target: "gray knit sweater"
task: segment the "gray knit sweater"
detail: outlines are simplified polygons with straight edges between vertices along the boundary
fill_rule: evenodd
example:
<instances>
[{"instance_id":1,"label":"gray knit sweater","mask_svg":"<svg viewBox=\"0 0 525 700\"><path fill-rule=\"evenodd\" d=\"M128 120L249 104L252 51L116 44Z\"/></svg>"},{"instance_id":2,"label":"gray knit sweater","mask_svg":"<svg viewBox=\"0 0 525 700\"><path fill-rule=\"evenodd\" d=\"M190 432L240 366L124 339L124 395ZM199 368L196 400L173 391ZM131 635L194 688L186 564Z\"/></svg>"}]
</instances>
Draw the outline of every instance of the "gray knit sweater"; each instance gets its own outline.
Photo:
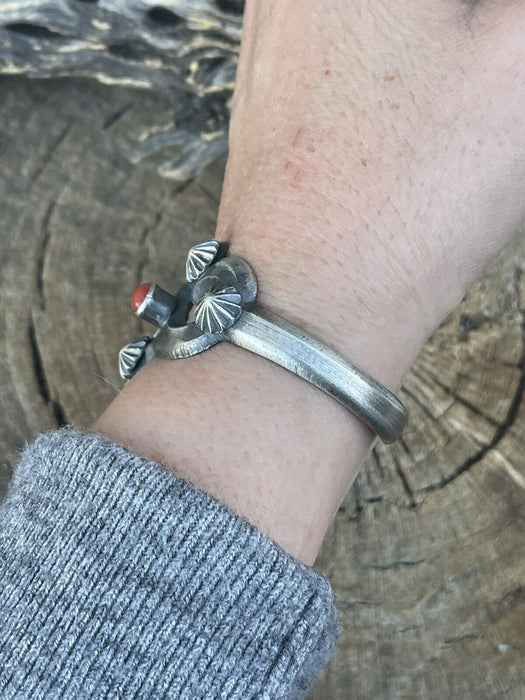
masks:
<instances>
[{"instance_id":1,"label":"gray knit sweater","mask_svg":"<svg viewBox=\"0 0 525 700\"><path fill-rule=\"evenodd\" d=\"M0 513L0 700L19 699L182 698L194 700L202 698L303 698L332 653L340 626L330 584L321 573L300 563L253 526L212 497L159 466L99 438L67 428L41 436L25 450Z\"/></svg>"}]
</instances>

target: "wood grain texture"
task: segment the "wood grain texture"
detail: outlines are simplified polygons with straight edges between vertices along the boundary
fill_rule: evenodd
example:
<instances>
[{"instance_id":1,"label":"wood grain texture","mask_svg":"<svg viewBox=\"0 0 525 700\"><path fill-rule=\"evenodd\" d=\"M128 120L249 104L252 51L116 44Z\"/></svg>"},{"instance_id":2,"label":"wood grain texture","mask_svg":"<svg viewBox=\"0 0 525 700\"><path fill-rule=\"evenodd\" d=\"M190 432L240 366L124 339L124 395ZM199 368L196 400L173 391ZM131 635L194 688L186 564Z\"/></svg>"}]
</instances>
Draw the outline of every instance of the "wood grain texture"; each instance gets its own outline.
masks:
<instances>
[{"instance_id":1,"label":"wood grain texture","mask_svg":"<svg viewBox=\"0 0 525 700\"><path fill-rule=\"evenodd\" d=\"M162 92L173 108L160 125L144 119L139 133L128 132L129 156L136 160L161 152L165 157L158 167L160 175L179 181L190 179L207 164L226 153L229 106L237 64L241 33L243 0L161 0L134 0L128 3L117 0L52 0L11 0L0 4L0 74L21 74L36 78L72 76L91 77L103 84L120 85ZM115 112L107 116L107 127L129 107L124 104Z\"/></svg>"},{"instance_id":2,"label":"wood grain texture","mask_svg":"<svg viewBox=\"0 0 525 700\"><path fill-rule=\"evenodd\" d=\"M525 244L522 236L495 262L423 349L402 391L412 419L402 441L389 448L378 446L340 509L317 563L332 581L345 626L337 654L311 695L314 700L412 698L522 699L525 695L525 433L524 375ZM120 388L116 359L118 348L142 330L129 309L129 295L139 281L154 279L170 290L181 281L187 247L213 233L224 163L218 161L184 186L158 176L156 156L133 165L126 156L131 132L171 114L170 100L123 87L104 87L84 79L32 81L16 77L0 79L0 217L0 292L2 300L0 319L0 429L1 489L5 488L20 448L37 433L67 422L87 428Z\"/></svg>"}]
</instances>

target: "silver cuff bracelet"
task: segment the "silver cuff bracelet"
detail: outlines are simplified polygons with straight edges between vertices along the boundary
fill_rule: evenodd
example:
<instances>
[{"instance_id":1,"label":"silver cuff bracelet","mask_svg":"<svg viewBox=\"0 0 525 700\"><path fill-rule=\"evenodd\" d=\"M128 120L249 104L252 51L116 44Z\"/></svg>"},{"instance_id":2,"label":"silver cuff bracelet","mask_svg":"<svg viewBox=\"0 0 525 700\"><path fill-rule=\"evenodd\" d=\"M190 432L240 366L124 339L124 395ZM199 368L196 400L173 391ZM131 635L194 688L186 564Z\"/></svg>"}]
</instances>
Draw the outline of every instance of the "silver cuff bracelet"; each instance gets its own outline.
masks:
<instances>
[{"instance_id":1,"label":"silver cuff bracelet","mask_svg":"<svg viewBox=\"0 0 525 700\"><path fill-rule=\"evenodd\" d=\"M179 359L200 353L222 341L226 341L273 361L308 381L334 398L360 418L386 443L395 442L407 424L408 414L402 403L383 386L357 367L303 331L256 304L257 281L249 265L243 259L227 256L227 244L212 240L191 247L186 264L186 282L175 297L154 283L140 285L133 295L132 306L138 316L159 328L152 337L143 336L122 348L119 354L119 370L123 379L129 379L145 364L154 358ZM190 310L194 320L189 322Z\"/></svg>"}]
</instances>

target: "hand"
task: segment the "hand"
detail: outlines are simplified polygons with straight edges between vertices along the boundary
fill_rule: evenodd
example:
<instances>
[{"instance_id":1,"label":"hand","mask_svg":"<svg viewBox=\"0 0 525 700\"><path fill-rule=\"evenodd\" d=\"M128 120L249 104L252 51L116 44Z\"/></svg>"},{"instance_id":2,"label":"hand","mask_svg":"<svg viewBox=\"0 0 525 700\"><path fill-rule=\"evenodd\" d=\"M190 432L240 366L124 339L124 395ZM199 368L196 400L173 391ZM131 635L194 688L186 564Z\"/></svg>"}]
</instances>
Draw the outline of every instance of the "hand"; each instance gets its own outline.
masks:
<instances>
[{"instance_id":1,"label":"hand","mask_svg":"<svg viewBox=\"0 0 525 700\"><path fill-rule=\"evenodd\" d=\"M218 238L232 240L232 251L251 259L258 275L262 302L322 337L393 388L398 385L425 340L461 298L469 284L515 231L525 214L525 6L520 2L463 2L459 0L374 2L332 0L308 5L310 10L299 13L296 2L248 2L230 134L230 155L219 217Z\"/></svg>"}]
</instances>

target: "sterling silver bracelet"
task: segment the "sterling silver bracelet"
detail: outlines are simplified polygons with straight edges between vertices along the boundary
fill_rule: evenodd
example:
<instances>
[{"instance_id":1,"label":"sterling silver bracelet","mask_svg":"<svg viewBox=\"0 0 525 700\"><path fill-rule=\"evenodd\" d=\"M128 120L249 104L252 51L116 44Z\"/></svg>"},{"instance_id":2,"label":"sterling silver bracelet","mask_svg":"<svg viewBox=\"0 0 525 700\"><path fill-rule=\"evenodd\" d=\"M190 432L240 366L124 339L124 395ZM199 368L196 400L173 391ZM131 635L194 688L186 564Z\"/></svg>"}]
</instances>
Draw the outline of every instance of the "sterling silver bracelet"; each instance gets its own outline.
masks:
<instances>
[{"instance_id":1,"label":"sterling silver bracelet","mask_svg":"<svg viewBox=\"0 0 525 700\"><path fill-rule=\"evenodd\" d=\"M356 415L386 443L395 442L407 423L408 415L402 403L387 389L367 374L310 335L267 310L256 305L257 281L249 265L240 258L227 256L227 244L212 240L193 246L189 252L186 265L186 282L175 296L154 284L141 284L132 296L132 307L137 315L158 328L153 337L143 336L123 347L119 354L119 370L123 379L129 379L145 364L155 357L170 359L186 358L204 351L222 341L226 341L273 361L308 381L334 398Z\"/></svg>"}]
</instances>

